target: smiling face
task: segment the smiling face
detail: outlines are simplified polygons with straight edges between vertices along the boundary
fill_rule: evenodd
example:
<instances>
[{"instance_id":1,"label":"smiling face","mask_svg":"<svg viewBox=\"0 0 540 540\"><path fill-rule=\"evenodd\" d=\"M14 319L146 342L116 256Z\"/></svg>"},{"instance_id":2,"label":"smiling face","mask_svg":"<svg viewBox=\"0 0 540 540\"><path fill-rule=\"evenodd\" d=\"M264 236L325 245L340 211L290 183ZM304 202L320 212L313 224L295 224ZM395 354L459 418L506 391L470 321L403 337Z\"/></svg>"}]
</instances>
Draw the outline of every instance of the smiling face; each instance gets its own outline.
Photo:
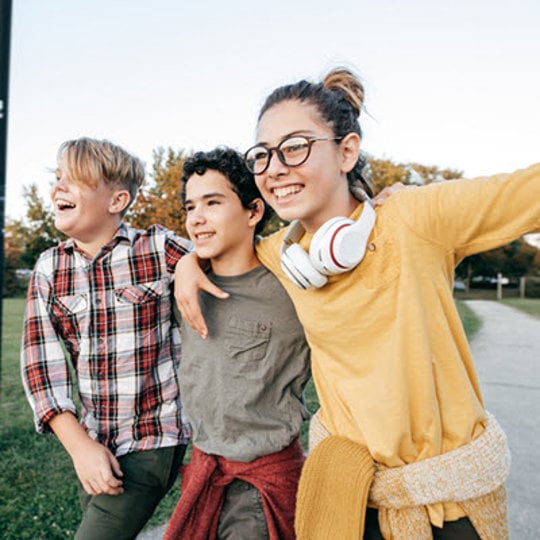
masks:
<instances>
[{"instance_id":1,"label":"smiling face","mask_svg":"<svg viewBox=\"0 0 540 540\"><path fill-rule=\"evenodd\" d=\"M186 228L198 255L202 258L209 259L214 273L222 275L236 275L247 272L259 264L254 251L253 242L255 227L263 215L262 202L260 198L253 209L245 208L225 175L217 171L209 169L202 175L194 174L188 179L185 189Z\"/></svg>"},{"instance_id":2,"label":"smiling face","mask_svg":"<svg viewBox=\"0 0 540 540\"><path fill-rule=\"evenodd\" d=\"M51 196L55 212L55 225L57 229L75 240L78 246L82 249L93 255L112 238L121 221L121 211L124 207L123 205L120 209L118 196L129 199L129 194L125 191L115 191L104 183L100 182L94 187L71 178L62 158L59 163L56 173L57 180L52 189Z\"/></svg>"},{"instance_id":3,"label":"smiling face","mask_svg":"<svg viewBox=\"0 0 540 540\"><path fill-rule=\"evenodd\" d=\"M358 146L355 151L349 148L351 139L356 134L349 134L341 142L327 141L318 141L313 144L309 158L302 165L295 167L287 167L273 154L269 165L265 172L255 176L257 185L264 198L283 220L299 219L307 231L314 231L323 223L332 217L349 215L357 204L349 192L346 175L358 158ZM278 103L266 111L259 121L257 133L257 144L273 147L292 135L302 135L308 137L334 137L333 131L320 117L314 105L289 100Z\"/></svg>"}]
</instances>

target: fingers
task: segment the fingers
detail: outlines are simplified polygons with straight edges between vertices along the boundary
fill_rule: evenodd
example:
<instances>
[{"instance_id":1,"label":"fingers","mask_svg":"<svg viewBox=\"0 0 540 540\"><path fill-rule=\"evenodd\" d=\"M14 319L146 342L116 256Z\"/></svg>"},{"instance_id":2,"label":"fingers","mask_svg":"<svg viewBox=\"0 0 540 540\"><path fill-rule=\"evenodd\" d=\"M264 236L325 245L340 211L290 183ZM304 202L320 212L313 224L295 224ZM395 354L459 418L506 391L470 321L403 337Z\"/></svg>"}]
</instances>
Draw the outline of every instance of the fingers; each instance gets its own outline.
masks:
<instances>
[{"instance_id":1,"label":"fingers","mask_svg":"<svg viewBox=\"0 0 540 540\"><path fill-rule=\"evenodd\" d=\"M381 192L379 192L372 202L373 202L375 206L379 206L383 205L386 200L393 194L404 189L408 189L414 186L407 186L400 182L396 182L390 186L385 187Z\"/></svg>"},{"instance_id":2,"label":"fingers","mask_svg":"<svg viewBox=\"0 0 540 540\"><path fill-rule=\"evenodd\" d=\"M122 471L119 463L115 456L111 454L110 456L111 464L113 472L116 477L116 478L123 477L123 473Z\"/></svg>"},{"instance_id":3,"label":"fingers","mask_svg":"<svg viewBox=\"0 0 540 540\"><path fill-rule=\"evenodd\" d=\"M124 492L122 477L123 473L121 469L118 461L110 451L98 443L92 442L85 452L74 460L76 470L82 485L85 490L89 495L94 496L103 494L114 495L118 495Z\"/></svg>"}]
</instances>

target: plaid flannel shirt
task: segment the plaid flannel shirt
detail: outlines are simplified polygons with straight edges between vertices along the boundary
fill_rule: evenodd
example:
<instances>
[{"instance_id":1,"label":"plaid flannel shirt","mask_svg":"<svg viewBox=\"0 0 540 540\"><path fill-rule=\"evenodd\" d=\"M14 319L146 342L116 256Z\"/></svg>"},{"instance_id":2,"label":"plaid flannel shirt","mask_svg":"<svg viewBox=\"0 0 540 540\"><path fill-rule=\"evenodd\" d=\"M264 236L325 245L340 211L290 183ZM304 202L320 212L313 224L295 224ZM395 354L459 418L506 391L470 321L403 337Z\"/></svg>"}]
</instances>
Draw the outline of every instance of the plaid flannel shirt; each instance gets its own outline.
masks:
<instances>
[{"instance_id":1,"label":"plaid flannel shirt","mask_svg":"<svg viewBox=\"0 0 540 540\"><path fill-rule=\"evenodd\" d=\"M189 427L183 419L177 377L181 356L179 327L173 315L171 289L175 264L181 256L189 251L190 243L160 226L154 226L145 231L137 230L122 224L111 241L92 260L78 249L72 239L43 253L36 264L30 281L26 309L21 357L23 382L28 399L32 407L37 431L48 431L48 423L55 415L68 411L78 414L73 398L74 384L66 353L71 357L82 407L82 424L91 438L105 445L117 456L133 451L152 449L185 443L190 435Z\"/></svg>"}]
</instances>

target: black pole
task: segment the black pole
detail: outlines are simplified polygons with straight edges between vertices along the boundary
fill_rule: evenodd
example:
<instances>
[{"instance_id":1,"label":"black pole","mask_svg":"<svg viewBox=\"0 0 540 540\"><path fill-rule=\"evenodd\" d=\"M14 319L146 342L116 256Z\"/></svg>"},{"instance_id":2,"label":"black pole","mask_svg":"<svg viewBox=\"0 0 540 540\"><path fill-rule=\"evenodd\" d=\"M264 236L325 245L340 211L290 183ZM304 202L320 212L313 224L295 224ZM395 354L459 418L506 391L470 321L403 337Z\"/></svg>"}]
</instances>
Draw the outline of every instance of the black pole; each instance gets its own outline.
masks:
<instances>
[{"instance_id":1,"label":"black pole","mask_svg":"<svg viewBox=\"0 0 540 540\"><path fill-rule=\"evenodd\" d=\"M12 4L12 0L0 0L0 285L2 286L0 300L0 344L2 343L3 305L4 252L5 205L7 150L8 99L9 87L9 71L11 24ZM0 349L0 386L2 379L1 347Z\"/></svg>"}]
</instances>

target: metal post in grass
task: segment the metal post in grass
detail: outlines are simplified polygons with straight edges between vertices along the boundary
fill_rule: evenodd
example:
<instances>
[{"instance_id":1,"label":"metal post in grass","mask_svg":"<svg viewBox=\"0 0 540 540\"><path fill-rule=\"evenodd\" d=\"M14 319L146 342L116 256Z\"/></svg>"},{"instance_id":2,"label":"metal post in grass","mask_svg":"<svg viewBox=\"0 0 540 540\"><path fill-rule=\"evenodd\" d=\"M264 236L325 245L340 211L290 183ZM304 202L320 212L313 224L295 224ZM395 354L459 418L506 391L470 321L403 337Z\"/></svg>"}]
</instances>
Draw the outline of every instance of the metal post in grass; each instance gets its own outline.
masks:
<instances>
[{"instance_id":1,"label":"metal post in grass","mask_svg":"<svg viewBox=\"0 0 540 540\"><path fill-rule=\"evenodd\" d=\"M7 153L8 98L9 86L9 70L10 48L11 24L12 4L12 0L0 0L0 237L0 283L2 286L2 293L0 297L0 343L2 343L3 284L4 268L4 238L5 216L5 196ZM2 367L1 360L1 348L0 350L0 386L1 380Z\"/></svg>"}]
</instances>

